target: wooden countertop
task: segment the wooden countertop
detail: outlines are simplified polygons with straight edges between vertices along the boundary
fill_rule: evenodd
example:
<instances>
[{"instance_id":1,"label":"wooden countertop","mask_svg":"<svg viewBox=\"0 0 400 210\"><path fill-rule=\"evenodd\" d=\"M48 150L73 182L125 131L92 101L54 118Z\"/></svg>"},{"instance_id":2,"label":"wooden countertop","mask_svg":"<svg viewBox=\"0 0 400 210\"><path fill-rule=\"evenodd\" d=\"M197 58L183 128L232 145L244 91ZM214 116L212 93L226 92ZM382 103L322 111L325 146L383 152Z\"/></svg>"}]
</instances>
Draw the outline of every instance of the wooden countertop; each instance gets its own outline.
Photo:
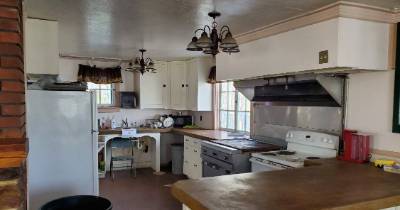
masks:
<instances>
[{"instance_id":1,"label":"wooden countertop","mask_svg":"<svg viewBox=\"0 0 400 210\"><path fill-rule=\"evenodd\" d=\"M209 141L213 140L222 139L232 139L239 138L236 136L230 136L231 132L219 130L196 129L187 129L177 128L173 128L173 130L172 131L177 134L185 135L204 140L209 140Z\"/></svg>"},{"instance_id":2,"label":"wooden countertop","mask_svg":"<svg viewBox=\"0 0 400 210\"><path fill-rule=\"evenodd\" d=\"M400 205L400 175L388 173L369 165L349 163L332 159L318 161L312 166L299 169L293 169L278 171L251 173L205 178L197 180L186 180L176 182L171 189L173 196L193 210L206 210L241 209L245 210L284 209L381 209Z\"/></svg>"},{"instance_id":3,"label":"wooden countertop","mask_svg":"<svg viewBox=\"0 0 400 210\"><path fill-rule=\"evenodd\" d=\"M161 128L157 129L153 128L138 128L137 132L140 133L162 133L171 132L173 128ZM122 134L122 130L120 129L103 129L99 130L99 135L107 135L118 134Z\"/></svg>"},{"instance_id":4,"label":"wooden countertop","mask_svg":"<svg viewBox=\"0 0 400 210\"><path fill-rule=\"evenodd\" d=\"M229 136L230 132L218 130L198 129L194 129L172 128L164 128L160 129L146 128L138 128L138 132L141 133L163 133L172 132L176 134L178 134L185 135L204 140L209 140L226 139L230 139L239 138L236 136ZM121 129L105 129L99 131L99 135L121 134Z\"/></svg>"}]
</instances>

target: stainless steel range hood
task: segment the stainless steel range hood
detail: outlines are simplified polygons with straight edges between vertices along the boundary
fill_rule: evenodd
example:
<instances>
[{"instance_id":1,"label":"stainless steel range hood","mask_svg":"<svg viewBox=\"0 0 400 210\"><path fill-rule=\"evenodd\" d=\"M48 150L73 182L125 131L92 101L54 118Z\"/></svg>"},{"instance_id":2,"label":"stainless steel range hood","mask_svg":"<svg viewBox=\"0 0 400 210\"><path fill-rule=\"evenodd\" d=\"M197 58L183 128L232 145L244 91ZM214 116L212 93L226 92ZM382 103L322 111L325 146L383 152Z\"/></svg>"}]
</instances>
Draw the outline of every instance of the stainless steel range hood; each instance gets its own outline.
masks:
<instances>
[{"instance_id":1,"label":"stainless steel range hood","mask_svg":"<svg viewBox=\"0 0 400 210\"><path fill-rule=\"evenodd\" d=\"M263 102L267 105L298 106L322 106L339 107L343 105L343 98L344 78L339 76L330 76L312 73L310 74L305 74L290 76L268 78L249 80L235 81L234 85L238 91L242 93L245 97L254 102Z\"/></svg>"}]
</instances>

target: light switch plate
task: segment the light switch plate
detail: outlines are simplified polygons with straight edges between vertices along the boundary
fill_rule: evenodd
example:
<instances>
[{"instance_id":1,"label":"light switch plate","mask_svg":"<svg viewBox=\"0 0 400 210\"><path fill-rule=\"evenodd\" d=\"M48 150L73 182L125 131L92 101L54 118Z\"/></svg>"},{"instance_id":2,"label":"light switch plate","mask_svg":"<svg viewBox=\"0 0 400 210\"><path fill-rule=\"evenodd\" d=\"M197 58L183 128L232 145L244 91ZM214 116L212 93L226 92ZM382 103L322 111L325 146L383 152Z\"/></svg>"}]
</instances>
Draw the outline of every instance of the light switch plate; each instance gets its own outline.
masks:
<instances>
[{"instance_id":1,"label":"light switch plate","mask_svg":"<svg viewBox=\"0 0 400 210\"><path fill-rule=\"evenodd\" d=\"M320 51L319 54L319 64L321 64L328 63L329 59L328 52L328 50L323 50L325 51Z\"/></svg>"}]
</instances>

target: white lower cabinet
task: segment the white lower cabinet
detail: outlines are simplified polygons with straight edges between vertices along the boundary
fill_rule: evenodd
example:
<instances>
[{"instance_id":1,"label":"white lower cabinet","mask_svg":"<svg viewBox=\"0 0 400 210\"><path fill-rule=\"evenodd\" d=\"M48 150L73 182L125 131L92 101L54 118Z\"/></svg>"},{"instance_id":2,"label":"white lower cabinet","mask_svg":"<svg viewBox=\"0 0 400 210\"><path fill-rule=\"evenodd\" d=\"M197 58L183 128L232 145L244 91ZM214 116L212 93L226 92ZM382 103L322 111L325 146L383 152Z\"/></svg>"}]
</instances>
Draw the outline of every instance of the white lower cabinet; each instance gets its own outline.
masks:
<instances>
[{"instance_id":1,"label":"white lower cabinet","mask_svg":"<svg viewBox=\"0 0 400 210\"><path fill-rule=\"evenodd\" d=\"M202 140L187 136L184 136L184 158L183 169L183 173L192 179L197 179L202 177L202 160L200 155L201 153L201 142Z\"/></svg>"}]
</instances>

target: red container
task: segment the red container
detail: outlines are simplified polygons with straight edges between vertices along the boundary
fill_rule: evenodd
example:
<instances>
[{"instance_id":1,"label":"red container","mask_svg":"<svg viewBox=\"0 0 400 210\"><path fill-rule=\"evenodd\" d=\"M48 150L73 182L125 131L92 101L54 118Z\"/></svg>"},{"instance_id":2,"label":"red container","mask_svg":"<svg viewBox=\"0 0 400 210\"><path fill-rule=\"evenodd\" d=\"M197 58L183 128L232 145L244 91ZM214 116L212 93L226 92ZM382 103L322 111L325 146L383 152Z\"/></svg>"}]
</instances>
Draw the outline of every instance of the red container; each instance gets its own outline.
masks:
<instances>
[{"instance_id":1,"label":"red container","mask_svg":"<svg viewBox=\"0 0 400 210\"><path fill-rule=\"evenodd\" d=\"M364 163L369 161L370 157L370 143L371 135L366 134L362 133L358 133L357 131L351 130L344 130L343 135L344 152L342 157L341 158L342 160L359 163Z\"/></svg>"}]
</instances>

